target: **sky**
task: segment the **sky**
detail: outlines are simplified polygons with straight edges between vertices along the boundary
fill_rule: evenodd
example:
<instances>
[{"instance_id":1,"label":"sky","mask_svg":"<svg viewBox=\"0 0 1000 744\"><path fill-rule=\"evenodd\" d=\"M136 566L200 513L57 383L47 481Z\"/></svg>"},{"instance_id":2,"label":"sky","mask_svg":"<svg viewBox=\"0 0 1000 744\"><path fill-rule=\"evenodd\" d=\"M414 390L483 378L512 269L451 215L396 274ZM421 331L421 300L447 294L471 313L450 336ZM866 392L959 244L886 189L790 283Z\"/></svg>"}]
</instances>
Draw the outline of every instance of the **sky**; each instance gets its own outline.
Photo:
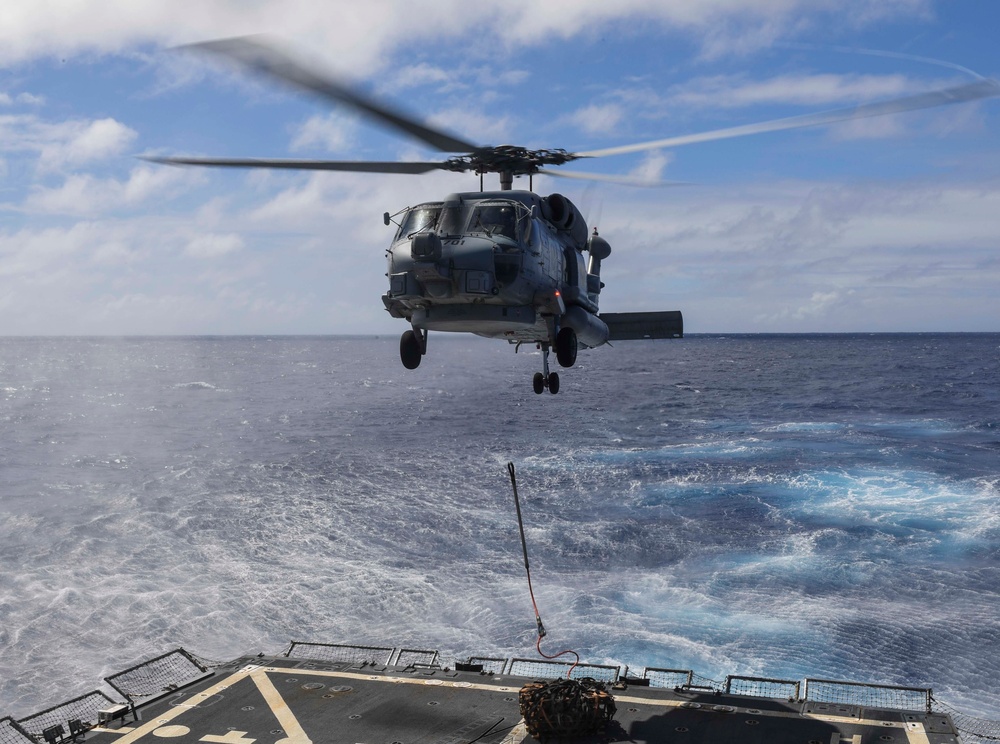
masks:
<instances>
[{"instance_id":1,"label":"sky","mask_svg":"<svg viewBox=\"0 0 1000 744\"><path fill-rule=\"evenodd\" d=\"M408 327L384 311L385 251L393 235L381 215L454 192L479 190L478 176L441 172L417 176L184 168L148 163L138 155L409 160L440 160L442 155L347 110L177 46L239 35L267 33L301 58L414 116L477 143L588 151L851 106L1000 76L995 30L1000 26L1000 3L984 0L535 0L377 0L317 3L313 0L7 0L0 11L0 335L398 334ZM613 247L603 271L602 311L682 310L688 333L1000 331L1000 97L915 112L588 160L562 169L681 181L686 185L650 188L536 176L534 190L567 195Z\"/></svg>"}]
</instances>

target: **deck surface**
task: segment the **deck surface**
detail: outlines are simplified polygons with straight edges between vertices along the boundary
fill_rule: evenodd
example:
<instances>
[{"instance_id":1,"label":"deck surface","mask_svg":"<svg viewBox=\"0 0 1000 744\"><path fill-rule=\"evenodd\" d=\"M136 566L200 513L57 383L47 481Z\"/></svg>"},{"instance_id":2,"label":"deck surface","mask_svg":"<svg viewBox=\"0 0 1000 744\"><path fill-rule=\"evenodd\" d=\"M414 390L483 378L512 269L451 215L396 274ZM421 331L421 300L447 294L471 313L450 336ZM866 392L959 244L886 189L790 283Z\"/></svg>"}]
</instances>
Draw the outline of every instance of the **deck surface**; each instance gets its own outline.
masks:
<instances>
[{"instance_id":1,"label":"deck surface","mask_svg":"<svg viewBox=\"0 0 1000 744\"><path fill-rule=\"evenodd\" d=\"M78 740L104 744L213 742L223 744L299 744L333 742L356 744L513 744L535 741L526 734L518 707L518 690L531 679L436 669L365 666L278 657L244 658L216 670L210 677L138 707L138 722L130 717L92 730ZM948 716L810 702L791 702L755 697L687 692L639 686L613 690L618 712L604 736L578 741L693 744L740 741L749 744L957 744L958 740Z\"/></svg>"}]
</instances>

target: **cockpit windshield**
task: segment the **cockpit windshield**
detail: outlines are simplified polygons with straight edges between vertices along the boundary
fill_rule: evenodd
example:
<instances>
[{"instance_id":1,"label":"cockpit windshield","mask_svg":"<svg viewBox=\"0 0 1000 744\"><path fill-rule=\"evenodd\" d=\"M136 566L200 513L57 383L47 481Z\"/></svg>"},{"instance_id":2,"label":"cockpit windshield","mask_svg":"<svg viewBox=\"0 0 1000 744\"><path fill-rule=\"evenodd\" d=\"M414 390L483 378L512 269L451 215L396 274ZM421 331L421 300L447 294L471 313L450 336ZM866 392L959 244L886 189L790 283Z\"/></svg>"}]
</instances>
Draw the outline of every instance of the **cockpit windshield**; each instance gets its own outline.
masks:
<instances>
[{"instance_id":1,"label":"cockpit windshield","mask_svg":"<svg viewBox=\"0 0 1000 744\"><path fill-rule=\"evenodd\" d=\"M399 229L399 238L407 238L417 232L433 230L441 210L441 204L423 204L409 210L406 214Z\"/></svg>"},{"instance_id":2,"label":"cockpit windshield","mask_svg":"<svg viewBox=\"0 0 1000 744\"><path fill-rule=\"evenodd\" d=\"M530 227L530 220L526 219L528 212L522 205L507 201L485 201L475 202L449 201L444 203L429 203L419 205L408 210L402 220L396 240L406 239L419 232L435 232L442 237L452 237L472 233L483 233L491 237L504 237L517 242L519 232Z\"/></svg>"},{"instance_id":3,"label":"cockpit windshield","mask_svg":"<svg viewBox=\"0 0 1000 744\"><path fill-rule=\"evenodd\" d=\"M442 211L438 227L438 234L442 236L452 236L461 235L464 231L468 215L468 209L460 202L449 202L444 207Z\"/></svg>"},{"instance_id":4,"label":"cockpit windshield","mask_svg":"<svg viewBox=\"0 0 1000 744\"><path fill-rule=\"evenodd\" d=\"M498 235L507 237L513 240L517 240L517 214L514 205L509 203L498 204L494 203L478 205L475 209L469 230L474 231L482 231L492 236Z\"/></svg>"}]
</instances>

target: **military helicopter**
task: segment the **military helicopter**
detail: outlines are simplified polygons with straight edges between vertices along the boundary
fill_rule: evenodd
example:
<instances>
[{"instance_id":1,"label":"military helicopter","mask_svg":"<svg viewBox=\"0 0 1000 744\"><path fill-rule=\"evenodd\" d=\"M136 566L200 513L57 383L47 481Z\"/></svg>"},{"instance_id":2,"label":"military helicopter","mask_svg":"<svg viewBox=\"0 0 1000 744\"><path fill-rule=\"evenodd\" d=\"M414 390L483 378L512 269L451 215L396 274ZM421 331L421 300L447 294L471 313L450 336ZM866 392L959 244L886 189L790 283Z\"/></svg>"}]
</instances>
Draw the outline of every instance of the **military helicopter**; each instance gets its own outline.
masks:
<instances>
[{"instance_id":1,"label":"military helicopter","mask_svg":"<svg viewBox=\"0 0 1000 744\"><path fill-rule=\"evenodd\" d=\"M417 175L438 170L479 174L481 191L456 193L384 216L385 225L398 225L387 254L389 287L382 299L388 313L411 324L400 338L400 358L405 368L416 369L427 352L429 331L462 332L506 340L517 347L532 342L541 350L542 370L533 375L533 391L558 393L560 376L548 364L551 349L562 368L574 366L579 348L597 348L612 339L683 335L681 312L598 314L601 263L612 253L609 243L589 228L576 205L558 193L541 196L531 190L535 174L650 186L646 181L551 169L577 160L651 150L965 102L1000 94L1000 84L989 79L871 104L587 152L570 152L563 149L529 149L514 145L482 146L429 126L322 73L260 37L241 37L200 43L187 47L220 55L249 69L347 107L453 157L441 161L402 162L182 157L146 157L151 161L174 165L320 170ZM498 173L500 191L484 191L483 176ZM513 190L513 180L520 175L529 177L529 190Z\"/></svg>"}]
</instances>

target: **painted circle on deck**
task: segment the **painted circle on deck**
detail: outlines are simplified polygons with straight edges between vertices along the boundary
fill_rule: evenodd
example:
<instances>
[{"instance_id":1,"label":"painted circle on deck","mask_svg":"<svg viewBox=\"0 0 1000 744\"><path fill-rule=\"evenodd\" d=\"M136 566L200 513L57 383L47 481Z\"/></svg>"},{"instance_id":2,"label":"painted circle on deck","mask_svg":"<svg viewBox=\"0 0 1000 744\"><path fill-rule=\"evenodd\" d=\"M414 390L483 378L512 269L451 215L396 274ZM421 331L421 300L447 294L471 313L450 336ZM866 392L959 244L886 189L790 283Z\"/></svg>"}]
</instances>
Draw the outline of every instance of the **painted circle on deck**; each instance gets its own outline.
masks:
<instances>
[{"instance_id":1,"label":"painted circle on deck","mask_svg":"<svg viewBox=\"0 0 1000 744\"><path fill-rule=\"evenodd\" d=\"M166 725L153 730L152 735L163 738L172 738L184 736L191 732L188 727L181 725Z\"/></svg>"}]
</instances>

